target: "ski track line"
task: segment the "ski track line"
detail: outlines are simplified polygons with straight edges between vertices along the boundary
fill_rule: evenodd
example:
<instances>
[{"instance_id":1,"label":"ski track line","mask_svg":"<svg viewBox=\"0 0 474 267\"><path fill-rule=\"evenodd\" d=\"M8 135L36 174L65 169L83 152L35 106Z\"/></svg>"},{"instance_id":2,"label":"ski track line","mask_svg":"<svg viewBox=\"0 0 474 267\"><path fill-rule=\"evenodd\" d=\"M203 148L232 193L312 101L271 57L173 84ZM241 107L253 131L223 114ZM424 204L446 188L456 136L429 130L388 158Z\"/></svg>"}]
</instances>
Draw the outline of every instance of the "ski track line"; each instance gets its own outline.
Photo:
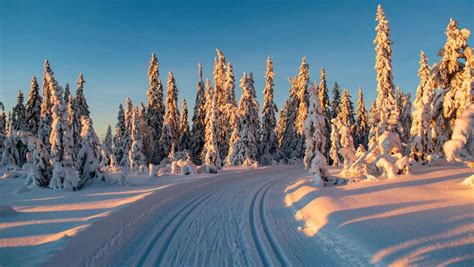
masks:
<instances>
[{"instance_id":1,"label":"ski track line","mask_svg":"<svg viewBox=\"0 0 474 267\"><path fill-rule=\"evenodd\" d=\"M272 249L278 260L282 266L287 266L289 265L287 260L282 250L279 245L275 240L274 236L270 233L268 225L266 220L265 209L264 202L265 204L265 198L267 194L271 187L272 187L277 183L279 182L278 178L268 185L261 196L260 203L260 217L262 225L263 230Z\"/></svg>"},{"instance_id":2,"label":"ski track line","mask_svg":"<svg viewBox=\"0 0 474 267\"><path fill-rule=\"evenodd\" d=\"M164 246L159 252L158 256L153 265L159 265L164 258L166 252L173 240L174 235L175 235L179 228L183 223L196 208L202 203L209 198L214 194L229 186L228 184L224 183L216 188L206 193L195 198L189 202L182 208L172 216L158 232L158 233L147 247L144 253L142 253L139 261L137 265L142 267L149 257L151 252L163 237L163 235L168 229L172 224L177 226L172 228L170 234L165 237L165 241ZM250 174L246 170L246 172L235 175L228 177L221 177L226 179L226 183L229 179L231 182L237 178L240 178ZM271 173L274 170L270 169L263 169L256 172L259 174ZM178 217L181 217L179 221L175 222Z\"/></svg>"}]
</instances>

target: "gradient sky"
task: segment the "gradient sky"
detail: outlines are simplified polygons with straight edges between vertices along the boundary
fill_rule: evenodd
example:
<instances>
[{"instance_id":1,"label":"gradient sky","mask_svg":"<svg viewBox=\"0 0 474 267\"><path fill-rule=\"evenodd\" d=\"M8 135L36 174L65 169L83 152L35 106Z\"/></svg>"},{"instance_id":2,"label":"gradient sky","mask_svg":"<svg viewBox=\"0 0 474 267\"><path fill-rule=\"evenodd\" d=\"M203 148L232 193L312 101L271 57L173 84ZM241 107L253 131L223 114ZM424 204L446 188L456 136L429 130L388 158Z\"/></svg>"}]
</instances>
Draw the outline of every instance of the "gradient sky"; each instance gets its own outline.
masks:
<instances>
[{"instance_id":1,"label":"gradient sky","mask_svg":"<svg viewBox=\"0 0 474 267\"><path fill-rule=\"evenodd\" d=\"M255 84L260 100L263 88L266 56L271 56L275 65L275 101L280 107L288 95L289 84L286 77L296 75L302 56L306 56L311 70L311 80L318 80L321 66L326 67L329 87L336 81L344 88L348 88L355 103L358 85L363 87L367 107L375 97L376 83L374 69L375 54L373 45L376 7L378 3L382 3L392 31L394 80L403 90L414 94L418 81L417 74L420 50L424 50L431 64L438 61L437 53L446 40L444 33L450 17L455 18L460 27L474 30L474 1L223 1L98 1L0 0L0 99L9 111L15 103L19 88L27 95L32 75L36 75L41 83L44 59L48 59L58 81L63 86L68 82L75 90L78 73L83 72L86 81L85 92L97 133L103 136L107 123L115 127L117 106L129 95L133 102L146 101L147 82L147 70L151 52L156 52L160 65L160 77L164 81L169 70L175 74L179 91L179 102L186 98L191 112L194 105L197 77L196 63L202 62L205 77L212 78L212 66L216 48L220 48L234 67L236 79L240 80L243 71L254 72ZM240 87L235 90L240 96Z\"/></svg>"}]
</instances>

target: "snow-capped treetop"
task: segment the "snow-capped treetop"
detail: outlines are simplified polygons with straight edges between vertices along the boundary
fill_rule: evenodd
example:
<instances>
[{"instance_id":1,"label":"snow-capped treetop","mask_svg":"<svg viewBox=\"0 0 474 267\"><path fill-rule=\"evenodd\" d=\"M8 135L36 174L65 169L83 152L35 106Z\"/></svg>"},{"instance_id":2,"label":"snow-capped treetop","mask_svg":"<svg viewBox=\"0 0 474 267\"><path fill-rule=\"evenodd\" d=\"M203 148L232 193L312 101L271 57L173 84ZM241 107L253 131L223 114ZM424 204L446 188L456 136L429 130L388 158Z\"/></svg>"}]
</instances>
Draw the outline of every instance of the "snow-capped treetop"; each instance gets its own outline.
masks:
<instances>
[{"instance_id":1,"label":"snow-capped treetop","mask_svg":"<svg viewBox=\"0 0 474 267\"><path fill-rule=\"evenodd\" d=\"M80 73L77 82L77 87L75 101L76 101L77 109L76 111L80 117L85 116L89 117L90 115L89 107L87 103L86 99L84 95L84 87L85 81L82 73Z\"/></svg>"},{"instance_id":2,"label":"snow-capped treetop","mask_svg":"<svg viewBox=\"0 0 474 267\"><path fill-rule=\"evenodd\" d=\"M354 136L355 146L358 147L362 144L362 145L366 147L369 128L369 122L367 110L366 110L364 102L363 92L361 87L359 87L358 94L358 98L356 112L355 131Z\"/></svg>"},{"instance_id":3,"label":"snow-capped treetop","mask_svg":"<svg viewBox=\"0 0 474 267\"><path fill-rule=\"evenodd\" d=\"M456 21L451 18L446 30L446 34L447 38L446 42L443 48L440 53L442 57L439 67L440 72L442 81L445 88L449 86L449 81L453 78L453 74L462 70L462 66L458 59L464 58L464 50L467 46L467 40L470 35L470 31L467 29L459 29Z\"/></svg>"},{"instance_id":4,"label":"snow-capped treetop","mask_svg":"<svg viewBox=\"0 0 474 267\"><path fill-rule=\"evenodd\" d=\"M331 118L336 118L338 115L340 111L340 107L341 97L340 88L337 82L335 82L332 91L331 112Z\"/></svg>"},{"instance_id":5,"label":"snow-capped treetop","mask_svg":"<svg viewBox=\"0 0 474 267\"><path fill-rule=\"evenodd\" d=\"M225 86L224 84L225 91L225 95L227 99L224 99L225 103L230 104L236 106L236 98L234 88L235 90L235 81L233 68L232 64L228 63L226 69Z\"/></svg>"},{"instance_id":6,"label":"snow-capped treetop","mask_svg":"<svg viewBox=\"0 0 474 267\"><path fill-rule=\"evenodd\" d=\"M205 128L206 106L206 100L204 84L202 74L202 65L198 63L198 74L199 80L197 86L197 91L195 103L192 120L192 130L191 155L192 158L195 163L201 163L201 153L204 145L205 139Z\"/></svg>"},{"instance_id":7,"label":"snow-capped treetop","mask_svg":"<svg viewBox=\"0 0 474 267\"><path fill-rule=\"evenodd\" d=\"M12 126L13 130L27 130L27 125L25 107L23 101L24 103L24 96L20 89L18 92L17 99L17 103L13 109L12 116Z\"/></svg>"},{"instance_id":8,"label":"snow-capped treetop","mask_svg":"<svg viewBox=\"0 0 474 267\"><path fill-rule=\"evenodd\" d=\"M181 150L187 150L190 148L190 144L191 140L190 131L188 121L188 111L186 99L183 99L181 110L180 127L180 144Z\"/></svg>"},{"instance_id":9,"label":"snow-capped treetop","mask_svg":"<svg viewBox=\"0 0 474 267\"><path fill-rule=\"evenodd\" d=\"M266 63L265 82L265 87L263 93L264 98L263 102L262 113L262 126L260 144L260 152L261 156L266 155L273 155L277 148L277 139L275 131L276 123L276 112L278 111L273 99L274 99L274 91L273 87L275 74L273 68L273 63L269 56Z\"/></svg>"},{"instance_id":10,"label":"snow-capped treetop","mask_svg":"<svg viewBox=\"0 0 474 267\"><path fill-rule=\"evenodd\" d=\"M351 102L349 91L345 88L342 95L341 104L341 110L338 116L344 125L350 127L354 124L355 119L354 118L354 113L352 101Z\"/></svg>"},{"instance_id":11,"label":"snow-capped treetop","mask_svg":"<svg viewBox=\"0 0 474 267\"><path fill-rule=\"evenodd\" d=\"M108 154L111 154L113 151L113 140L111 127L112 126L108 125L105 137L103 144L104 147Z\"/></svg>"},{"instance_id":12,"label":"snow-capped treetop","mask_svg":"<svg viewBox=\"0 0 474 267\"><path fill-rule=\"evenodd\" d=\"M177 106L178 100L178 88L177 88L174 76L171 72L168 73L167 84L166 109L164 119L162 132L161 137L161 144L163 147L163 151L165 155L168 155L170 150L173 145L176 150L180 150L179 143L179 122L180 118L179 111Z\"/></svg>"},{"instance_id":13,"label":"snow-capped treetop","mask_svg":"<svg viewBox=\"0 0 474 267\"><path fill-rule=\"evenodd\" d=\"M326 72L324 66L322 69L321 67L320 77L320 81L318 89L319 89L320 106L322 111L323 116L327 118L329 116L330 112L330 102L328 94L327 82L326 77Z\"/></svg>"}]
</instances>

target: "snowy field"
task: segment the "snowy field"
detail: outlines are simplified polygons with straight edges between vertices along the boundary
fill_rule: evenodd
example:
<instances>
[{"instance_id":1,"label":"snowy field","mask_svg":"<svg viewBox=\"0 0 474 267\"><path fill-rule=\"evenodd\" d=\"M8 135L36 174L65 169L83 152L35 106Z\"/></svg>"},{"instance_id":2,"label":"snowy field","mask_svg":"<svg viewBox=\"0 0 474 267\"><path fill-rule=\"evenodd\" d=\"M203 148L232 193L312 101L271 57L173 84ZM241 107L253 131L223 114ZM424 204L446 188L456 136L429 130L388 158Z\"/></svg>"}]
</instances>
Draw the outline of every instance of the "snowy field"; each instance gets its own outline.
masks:
<instances>
[{"instance_id":1,"label":"snowy field","mask_svg":"<svg viewBox=\"0 0 474 267\"><path fill-rule=\"evenodd\" d=\"M0 266L33 265L43 263L52 255L58 253L71 238L77 237L78 233L102 219L107 218L133 203L138 202L163 189L205 178L209 176L207 173L191 176L166 176L150 179L145 175L129 177L129 186L114 186L104 182L96 181L92 185L83 190L74 192L62 190L53 190L42 188L29 188L25 186L25 178L0 179L0 208ZM12 207L14 211L8 208Z\"/></svg>"},{"instance_id":2,"label":"snowy field","mask_svg":"<svg viewBox=\"0 0 474 267\"><path fill-rule=\"evenodd\" d=\"M460 164L450 164L440 162L431 167L418 167L413 169L411 175L402 176L389 180L372 182L368 181L342 186L319 188L313 187L309 178L301 178L286 188L285 204L292 207L296 219L305 223L301 230L308 236L315 236L321 238L333 247L335 253L345 258L360 257L375 265L412 266L416 265L427 266L474 266L474 188L461 184L463 180L473 174L474 169L465 167ZM341 170L332 168L330 172L332 176Z\"/></svg>"},{"instance_id":3,"label":"snowy field","mask_svg":"<svg viewBox=\"0 0 474 267\"><path fill-rule=\"evenodd\" d=\"M119 187L97 181L90 187L78 192L23 187L24 178L0 179L1 206L11 206L14 210L2 209L0 227L0 266L28 266L42 264L61 266L65 264L103 266L143 265L188 266L222 266L303 265L307 266L416 265L454 264L464 266L472 266L474 259L472 252L474 248L474 188L460 183L472 174L474 170L458 164L441 162L431 167L416 167L411 175L383 181L366 181L348 185L319 188L313 186L302 165L262 167L253 169L241 168L228 168L218 175L202 174L190 176L167 176L148 178L144 175L130 177L130 185ZM330 168L330 174L333 179L340 169Z\"/></svg>"}]
</instances>

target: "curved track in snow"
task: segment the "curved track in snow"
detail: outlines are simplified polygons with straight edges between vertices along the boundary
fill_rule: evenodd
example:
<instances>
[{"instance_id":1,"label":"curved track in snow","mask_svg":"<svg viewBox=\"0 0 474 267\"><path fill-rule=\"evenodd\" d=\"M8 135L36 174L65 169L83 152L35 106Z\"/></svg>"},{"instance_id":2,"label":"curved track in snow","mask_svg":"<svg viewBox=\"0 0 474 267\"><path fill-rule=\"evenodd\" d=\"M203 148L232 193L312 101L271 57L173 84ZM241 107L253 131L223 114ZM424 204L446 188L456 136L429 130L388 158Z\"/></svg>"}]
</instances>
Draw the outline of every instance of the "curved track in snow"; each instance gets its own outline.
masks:
<instances>
[{"instance_id":1,"label":"curved track in snow","mask_svg":"<svg viewBox=\"0 0 474 267\"><path fill-rule=\"evenodd\" d=\"M52 258L51 265L59 265L66 260L81 265L98 266L231 266L284 266L295 265L327 266L341 265L340 261L332 256L330 249L316 239L307 237L297 230L299 224L295 221L292 210L284 206L283 197L285 187L297 177L306 175L302 166L274 166L252 170L236 170L186 183L177 185L155 192L135 205L120 211L86 230L80 235L72 239L62 252ZM101 236L88 251L82 250L81 254L87 253L88 255L73 255L77 260L71 259L71 252L78 246L85 245L79 240L95 237L94 232L102 229Z\"/></svg>"}]
</instances>

